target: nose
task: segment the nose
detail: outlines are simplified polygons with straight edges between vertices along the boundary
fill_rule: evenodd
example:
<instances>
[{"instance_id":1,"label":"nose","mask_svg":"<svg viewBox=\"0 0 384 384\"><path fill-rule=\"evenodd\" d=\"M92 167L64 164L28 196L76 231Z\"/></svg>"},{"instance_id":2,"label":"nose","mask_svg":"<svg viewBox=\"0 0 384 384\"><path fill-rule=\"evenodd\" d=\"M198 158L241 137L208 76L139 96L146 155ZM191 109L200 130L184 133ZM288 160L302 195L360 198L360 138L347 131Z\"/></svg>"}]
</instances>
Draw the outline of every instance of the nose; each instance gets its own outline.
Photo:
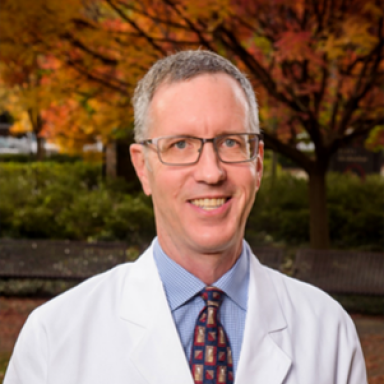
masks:
<instances>
[{"instance_id":1,"label":"nose","mask_svg":"<svg viewBox=\"0 0 384 384\"><path fill-rule=\"evenodd\" d=\"M199 160L196 165L195 176L196 180L200 182L204 182L208 184L218 184L226 178L226 172L223 166L223 164L219 159L212 142L206 142L201 149L201 152Z\"/></svg>"}]
</instances>

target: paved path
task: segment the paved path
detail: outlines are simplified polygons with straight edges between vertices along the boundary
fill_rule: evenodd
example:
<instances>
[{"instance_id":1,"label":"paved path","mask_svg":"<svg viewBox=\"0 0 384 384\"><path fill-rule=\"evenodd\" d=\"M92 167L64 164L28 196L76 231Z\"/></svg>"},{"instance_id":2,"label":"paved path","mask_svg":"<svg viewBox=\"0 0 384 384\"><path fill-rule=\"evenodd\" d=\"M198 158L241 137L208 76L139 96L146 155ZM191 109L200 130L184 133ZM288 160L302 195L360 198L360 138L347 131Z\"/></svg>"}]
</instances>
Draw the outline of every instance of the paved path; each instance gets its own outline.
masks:
<instances>
[{"instance_id":1,"label":"paved path","mask_svg":"<svg viewBox=\"0 0 384 384\"><path fill-rule=\"evenodd\" d=\"M359 334L367 365L369 384L384 384L384 316L378 317L355 315L351 315L355 322L357 330ZM0 297L0 382L2 381L3 375L1 368L9 357L18 334L29 313L36 307L47 301L43 299L11 299Z\"/></svg>"}]
</instances>

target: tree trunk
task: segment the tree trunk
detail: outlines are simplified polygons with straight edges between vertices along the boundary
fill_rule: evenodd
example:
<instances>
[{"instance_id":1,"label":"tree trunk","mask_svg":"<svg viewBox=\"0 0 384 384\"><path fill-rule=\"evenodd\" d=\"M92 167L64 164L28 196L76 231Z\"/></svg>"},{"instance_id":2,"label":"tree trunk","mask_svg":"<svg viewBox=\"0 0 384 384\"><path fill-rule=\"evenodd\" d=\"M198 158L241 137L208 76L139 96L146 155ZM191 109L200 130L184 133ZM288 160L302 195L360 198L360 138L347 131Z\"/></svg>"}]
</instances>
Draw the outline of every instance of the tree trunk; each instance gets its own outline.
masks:
<instances>
[{"instance_id":1,"label":"tree trunk","mask_svg":"<svg viewBox=\"0 0 384 384\"><path fill-rule=\"evenodd\" d=\"M45 148L44 143L45 145L45 139L36 135L37 146L37 150L36 157L38 161L40 161L44 160L45 156Z\"/></svg>"},{"instance_id":2,"label":"tree trunk","mask_svg":"<svg viewBox=\"0 0 384 384\"><path fill-rule=\"evenodd\" d=\"M325 179L326 173L326 169L315 169L309 173L309 195L310 217L310 244L312 249L328 249L330 245L329 232L326 196L326 183Z\"/></svg>"},{"instance_id":3,"label":"tree trunk","mask_svg":"<svg viewBox=\"0 0 384 384\"><path fill-rule=\"evenodd\" d=\"M117 146L115 141L108 143L107 144L105 148L105 175L107 178L114 179L117 177L117 153L116 146Z\"/></svg>"},{"instance_id":4,"label":"tree trunk","mask_svg":"<svg viewBox=\"0 0 384 384\"><path fill-rule=\"evenodd\" d=\"M39 137L43 127L43 120L40 114L38 112L35 116L35 114L33 109L29 109L28 112L29 119L32 126L33 132L35 136L37 144L37 149L36 158L39 162L40 161L44 160L45 156L45 140L43 137Z\"/></svg>"},{"instance_id":5,"label":"tree trunk","mask_svg":"<svg viewBox=\"0 0 384 384\"><path fill-rule=\"evenodd\" d=\"M136 173L130 158L129 150L129 146L132 144L133 140L129 139L119 139L115 141L108 144L107 143L105 159L106 164L105 165L106 177L113 179L120 177L126 180L129 186L129 190L132 192L136 192L141 191L141 185L136 175Z\"/></svg>"}]
</instances>

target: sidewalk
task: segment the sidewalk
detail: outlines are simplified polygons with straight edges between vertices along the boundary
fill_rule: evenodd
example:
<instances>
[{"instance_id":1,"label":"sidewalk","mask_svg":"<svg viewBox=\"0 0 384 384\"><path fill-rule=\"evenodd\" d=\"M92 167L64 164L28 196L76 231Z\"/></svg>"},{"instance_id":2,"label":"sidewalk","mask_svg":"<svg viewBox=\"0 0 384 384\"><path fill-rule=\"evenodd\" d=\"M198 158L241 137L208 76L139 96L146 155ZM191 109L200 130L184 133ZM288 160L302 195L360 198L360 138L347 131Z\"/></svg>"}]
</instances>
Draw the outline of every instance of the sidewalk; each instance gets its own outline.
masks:
<instances>
[{"instance_id":1,"label":"sidewalk","mask_svg":"<svg viewBox=\"0 0 384 384\"><path fill-rule=\"evenodd\" d=\"M369 384L384 384L384 316L375 317L359 315L352 315L352 319L354 320L361 342L365 357L369 380ZM18 334L29 313L36 307L47 301L43 299L20 299L0 297L0 359L8 359L10 355ZM0 382L3 377L0 367Z\"/></svg>"}]
</instances>

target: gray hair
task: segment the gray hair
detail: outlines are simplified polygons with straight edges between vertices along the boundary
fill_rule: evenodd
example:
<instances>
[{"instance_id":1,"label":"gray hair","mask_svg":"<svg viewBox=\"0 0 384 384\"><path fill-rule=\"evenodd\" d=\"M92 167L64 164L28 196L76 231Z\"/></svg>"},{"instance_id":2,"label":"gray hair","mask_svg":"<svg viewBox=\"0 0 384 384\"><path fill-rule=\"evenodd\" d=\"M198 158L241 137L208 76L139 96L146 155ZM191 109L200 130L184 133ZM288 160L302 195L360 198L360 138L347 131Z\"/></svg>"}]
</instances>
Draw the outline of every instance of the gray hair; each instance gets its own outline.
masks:
<instances>
[{"instance_id":1,"label":"gray hair","mask_svg":"<svg viewBox=\"0 0 384 384\"><path fill-rule=\"evenodd\" d=\"M136 143L148 138L147 125L148 110L154 94L161 84L165 83L170 84L187 80L203 74L211 74L222 73L227 74L237 81L243 90L246 96L249 108L249 123L251 132L259 132L259 126L258 107L255 95L251 84L244 74L228 60L210 51L198 50L195 51L190 50L186 51L182 51L164 58L156 62L139 82L134 92L133 101L135 126L134 131Z\"/></svg>"}]
</instances>

